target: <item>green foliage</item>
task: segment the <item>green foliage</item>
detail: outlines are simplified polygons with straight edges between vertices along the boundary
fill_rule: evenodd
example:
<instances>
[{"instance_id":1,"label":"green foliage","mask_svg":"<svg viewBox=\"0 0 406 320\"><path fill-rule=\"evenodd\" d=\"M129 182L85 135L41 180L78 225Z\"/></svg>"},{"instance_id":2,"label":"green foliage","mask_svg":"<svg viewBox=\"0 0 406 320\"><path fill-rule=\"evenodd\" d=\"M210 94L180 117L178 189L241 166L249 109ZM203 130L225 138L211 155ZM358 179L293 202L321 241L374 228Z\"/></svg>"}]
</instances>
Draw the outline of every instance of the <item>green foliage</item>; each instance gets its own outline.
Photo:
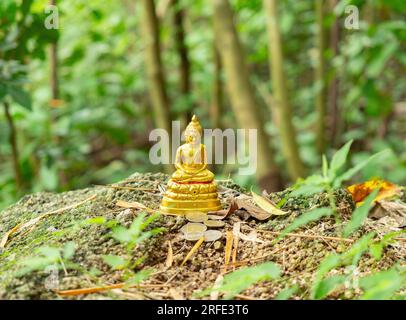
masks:
<instances>
[{"instance_id":1,"label":"green foliage","mask_svg":"<svg viewBox=\"0 0 406 320\"><path fill-rule=\"evenodd\" d=\"M255 266L242 268L224 276L222 283L217 287L209 288L203 291L198 293L198 296L204 296L209 294L214 291L217 291L224 294L224 299L231 299L254 284L265 281L274 280L280 277L280 268L275 264L271 262L267 262Z\"/></svg>"},{"instance_id":2,"label":"green foliage","mask_svg":"<svg viewBox=\"0 0 406 320\"><path fill-rule=\"evenodd\" d=\"M362 225L364 221L367 217L372 203L377 195L379 191L379 187L370 194L368 196L360 207L356 208L353 212L351 220L347 223L343 231L343 235L344 237L348 237Z\"/></svg>"},{"instance_id":3,"label":"green foliage","mask_svg":"<svg viewBox=\"0 0 406 320\"><path fill-rule=\"evenodd\" d=\"M288 227L284 229L281 233L274 241L275 243L282 239L282 238L286 236L286 234L291 232L311 222L317 221L323 217L326 217L332 214L332 212L330 208L323 207L325 208L318 208L305 212L300 216L293 221Z\"/></svg>"},{"instance_id":4,"label":"green foliage","mask_svg":"<svg viewBox=\"0 0 406 320\"><path fill-rule=\"evenodd\" d=\"M293 286L285 288L286 289L281 290L275 298L275 300L287 300L299 290L299 286L297 285L293 285Z\"/></svg>"},{"instance_id":5,"label":"green foliage","mask_svg":"<svg viewBox=\"0 0 406 320\"><path fill-rule=\"evenodd\" d=\"M126 245L130 251L132 249L137 245L155 235L160 233L165 230L162 228L154 228L145 232L146 228L159 217L159 214L147 215L141 212L133 221L129 228L126 228L122 226L117 226L113 227L112 232L112 237L121 243Z\"/></svg>"},{"instance_id":6,"label":"green foliage","mask_svg":"<svg viewBox=\"0 0 406 320\"><path fill-rule=\"evenodd\" d=\"M392 268L386 271L381 271L368 276L364 277L360 280L360 287L364 290L364 294L362 295L360 299L365 300L384 300L392 298L396 292L406 285L406 273L404 267L400 272L395 269L397 268Z\"/></svg>"},{"instance_id":7,"label":"green foliage","mask_svg":"<svg viewBox=\"0 0 406 320\"><path fill-rule=\"evenodd\" d=\"M34 271L42 271L49 266L54 266L58 269L76 269L77 265L71 262L71 260L74 255L76 248L75 242L67 242L63 248L45 246L37 249L34 256L24 259L21 263L21 267L18 271L16 275L21 276Z\"/></svg>"}]
</instances>

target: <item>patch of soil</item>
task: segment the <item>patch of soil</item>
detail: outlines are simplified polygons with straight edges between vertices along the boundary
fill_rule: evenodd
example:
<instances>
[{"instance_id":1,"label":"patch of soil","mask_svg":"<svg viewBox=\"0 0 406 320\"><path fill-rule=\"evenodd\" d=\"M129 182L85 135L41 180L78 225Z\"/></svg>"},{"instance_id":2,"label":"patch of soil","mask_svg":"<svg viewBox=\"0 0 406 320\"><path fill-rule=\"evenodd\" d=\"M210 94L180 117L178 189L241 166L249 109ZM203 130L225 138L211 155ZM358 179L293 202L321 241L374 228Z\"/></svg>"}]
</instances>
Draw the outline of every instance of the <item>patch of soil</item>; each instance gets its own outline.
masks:
<instances>
[{"instance_id":1,"label":"patch of soil","mask_svg":"<svg viewBox=\"0 0 406 320\"><path fill-rule=\"evenodd\" d=\"M139 211L117 207L115 202L122 200L130 202L137 201L153 209L158 209L168 177L163 174L135 174L115 185L126 188L106 187L97 187L57 194L51 193L42 193L26 196L14 205L0 213L0 240L7 231L21 223L25 223L42 214L77 203L95 194L95 199L75 208L45 217L30 229L12 235L0 253L0 299L62 299L55 291L46 287L50 274L46 272L34 272L21 276L16 276L23 259L32 255L36 248L43 246L61 246L70 241L77 243L77 249L72 260L88 271L97 269L101 272L96 279L76 270L59 271L58 278L59 283L58 290L64 290L93 287L122 282L122 271L113 271L104 263L101 256L106 254L121 255L126 252L120 243L111 238L110 229L103 225L81 225L80 222L90 218L104 217L108 220L115 219L125 226L129 226ZM281 280L256 284L236 298L272 299L282 290L295 283L301 289L291 298L300 299L308 295L315 272L321 260L330 253L345 251L352 243L311 237L316 236L337 237L336 225L333 218L325 218L294 231L306 237L287 236L276 244L271 243L276 236L273 232L281 231L297 217L311 208L328 205L325 193L303 198L288 198L289 190L272 194L268 197L276 202L287 198L282 210L289 211L289 215L272 217L267 221L261 222L251 218L244 211L237 211L225 220L226 224L222 231L232 230L235 222L241 222L241 232L245 234L257 229L258 238L262 243L239 240L236 264L230 267L228 272L240 267L270 261L278 264L282 271ZM224 255L225 237L211 243L203 243L196 253L183 267L179 266L195 242L182 240L179 229L187 222L182 216L162 215L152 227L163 227L167 231L148 240L133 251L134 258L145 256L145 260L139 268L150 267L156 271L142 284L144 288L118 289L85 295L70 297L66 299L194 299L197 292L213 285L224 268ZM377 261L366 253L361 260L358 271L360 275L389 268L406 258L406 242L401 241L387 247L381 260ZM336 204L342 220L350 219L354 207L351 196L344 190L336 190ZM221 202L227 207L229 199L246 192L231 181L219 181ZM363 227L353 236L354 240L371 230L380 235L397 228L368 218ZM328 298L353 298L355 293L343 290L332 293ZM174 261L170 269L165 266L168 250L168 242L172 244Z\"/></svg>"}]
</instances>

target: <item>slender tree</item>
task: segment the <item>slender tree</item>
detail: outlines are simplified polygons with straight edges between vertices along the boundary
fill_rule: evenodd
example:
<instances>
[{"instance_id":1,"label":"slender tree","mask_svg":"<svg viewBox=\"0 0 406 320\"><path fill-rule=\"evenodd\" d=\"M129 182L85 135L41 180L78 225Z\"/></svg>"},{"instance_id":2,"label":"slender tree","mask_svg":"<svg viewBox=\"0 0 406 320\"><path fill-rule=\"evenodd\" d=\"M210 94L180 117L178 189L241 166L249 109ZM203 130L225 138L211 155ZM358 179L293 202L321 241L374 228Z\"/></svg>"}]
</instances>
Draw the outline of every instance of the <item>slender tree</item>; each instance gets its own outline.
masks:
<instances>
[{"instance_id":1,"label":"slender tree","mask_svg":"<svg viewBox=\"0 0 406 320\"><path fill-rule=\"evenodd\" d=\"M221 114L223 109L223 93L222 78L221 80L222 74L222 68L220 55L215 45L213 49L214 71L214 78L212 88L212 99L210 107L210 117L212 122L213 128L222 128L221 118Z\"/></svg>"},{"instance_id":2,"label":"slender tree","mask_svg":"<svg viewBox=\"0 0 406 320\"><path fill-rule=\"evenodd\" d=\"M325 49L325 36L326 38L324 23L324 6L323 4L324 0L315 0L315 6L316 24L317 30L316 39L317 57L315 71L315 82L317 85L317 90L315 103L317 119L316 122L316 143L318 151L320 155L324 153L326 148L326 116L327 106L326 102L325 65L324 53Z\"/></svg>"},{"instance_id":3,"label":"slender tree","mask_svg":"<svg viewBox=\"0 0 406 320\"><path fill-rule=\"evenodd\" d=\"M171 124L169 98L166 90L164 72L161 57L161 47L159 35L159 25L155 9L155 4L153 0L142 0L142 5L143 9L141 23L145 45L145 51L144 49L150 100L153 108L155 123L157 127L164 129L171 135ZM166 164L165 169L166 172L172 172L172 166Z\"/></svg>"},{"instance_id":4,"label":"slender tree","mask_svg":"<svg viewBox=\"0 0 406 320\"><path fill-rule=\"evenodd\" d=\"M270 139L264 131L264 123L259 114L259 106L255 96L254 89L249 80L249 74L242 47L234 23L233 13L228 0L212 0L214 12L214 27L216 42L224 69L228 94L230 98L233 110L239 124L243 128L256 128L258 141L257 150L257 170L256 175L260 186L270 191L274 191L281 188L281 177L274 160L273 153L269 141Z\"/></svg>"},{"instance_id":5,"label":"slender tree","mask_svg":"<svg viewBox=\"0 0 406 320\"><path fill-rule=\"evenodd\" d=\"M17 133L13 119L10 111L10 107L9 103L5 101L4 104L5 115L7 122L9 126L10 133L9 138L9 142L12 149L12 155L13 167L15 179L16 186L19 191L21 191L23 185L19 154L17 143Z\"/></svg>"},{"instance_id":6,"label":"slender tree","mask_svg":"<svg viewBox=\"0 0 406 320\"><path fill-rule=\"evenodd\" d=\"M330 126L330 142L331 146L335 146L338 142L337 139L339 128L340 119L340 115L338 106L339 92L339 80L336 70L332 70L333 74L331 81L328 88L328 107L330 118L328 122ZM340 27L339 18L334 15L334 20L331 26L330 31L330 46L333 56L337 56L339 53ZM338 4L338 0L330 0L330 11L333 11L334 7Z\"/></svg>"},{"instance_id":7,"label":"slender tree","mask_svg":"<svg viewBox=\"0 0 406 320\"><path fill-rule=\"evenodd\" d=\"M287 163L288 171L291 178L293 180L304 176L304 166L299 154L299 149L296 137L296 132L292 122L292 112L290 103L288 97L287 83L283 67L283 59L282 44L279 26L277 4L277 0L264 0L264 7L266 11L269 39L270 63L273 91L273 102L274 106L273 111L278 113L277 117L279 125L279 130L281 138L282 150Z\"/></svg>"}]
</instances>

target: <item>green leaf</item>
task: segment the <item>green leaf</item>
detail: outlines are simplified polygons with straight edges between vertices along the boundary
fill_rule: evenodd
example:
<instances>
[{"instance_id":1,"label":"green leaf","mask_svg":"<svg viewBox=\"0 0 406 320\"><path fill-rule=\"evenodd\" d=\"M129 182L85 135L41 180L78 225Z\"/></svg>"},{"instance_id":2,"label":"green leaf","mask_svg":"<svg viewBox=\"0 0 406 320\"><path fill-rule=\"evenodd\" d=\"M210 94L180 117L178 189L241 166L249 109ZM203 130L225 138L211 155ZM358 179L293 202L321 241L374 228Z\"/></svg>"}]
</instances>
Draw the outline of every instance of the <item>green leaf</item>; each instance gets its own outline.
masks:
<instances>
[{"instance_id":1,"label":"green leaf","mask_svg":"<svg viewBox=\"0 0 406 320\"><path fill-rule=\"evenodd\" d=\"M293 285L293 286L285 288L286 289L281 290L275 298L275 300L286 300L288 299L294 294L298 291L299 287L298 285Z\"/></svg>"},{"instance_id":2,"label":"green leaf","mask_svg":"<svg viewBox=\"0 0 406 320\"><path fill-rule=\"evenodd\" d=\"M335 177L336 173L343 167L347 159L349 151L353 142L353 140L348 141L343 147L336 152L333 157L331 162L328 174L328 176L332 178Z\"/></svg>"},{"instance_id":3,"label":"green leaf","mask_svg":"<svg viewBox=\"0 0 406 320\"><path fill-rule=\"evenodd\" d=\"M32 109L31 98L29 94L24 90L20 88L11 86L9 86L8 91L8 92L16 103L20 104L20 105L29 110L31 110Z\"/></svg>"},{"instance_id":4,"label":"green leaf","mask_svg":"<svg viewBox=\"0 0 406 320\"><path fill-rule=\"evenodd\" d=\"M66 243L63 249L62 255L64 259L68 260L73 257L74 254L76 249L76 245L73 241Z\"/></svg>"},{"instance_id":5,"label":"green leaf","mask_svg":"<svg viewBox=\"0 0 406 320\"><path fill-rule=\"evenodd\" d=\"M317 299L322 299L332 292L338 285L342 285L346 280L347 276L343 275L335 275L328 277L319 282L315 290L314 294L314 298Z\"/></svg>"},{"instance_id":6,"label":"green leaf","mask_svg":"<svg viewBox=\"0 0 406 320\"><path fill-rule=\"evenodd\" d=\"M59 248L49 247L41 247L36 251L39 253L48 258L56 261L57 260L61 257L60 254L60 250Z\"/></svg>"},{"instance_id":7,"label":"green leaf","mask_svg":"<svg viewBox=\"0 0 406 320\"><path fill-rule=\"evenodd\" d=\"M336 188L340 186L342 182L347 180L349 179L357 173L364 167L371 162L371 161L376 159L389 151L389 148L388 150L384 150L373 155L367 159L361 162L354 167L350 169L334 180L334 182L333 186Z\"/></svg>"},{"instance_id":8,"label":"green leaf","mask_svg":"<svg viewBox=\"0 0 406 320\"><path fill-rule=\"evenodd\" d=\"M150 276L155 270L151 268L147 268L149 269L144 269L138 272L132 277L129 278L126 282L126 286L131 286L140 284L143 281L149 278Z\"/></svg>"},{"instance_id":9,"label":"green leaf","mask_svg":"<svg viewBox=\"0 0 406 320\"><path fill-rule=\"evenodd\" d=\"M105 263L106 263L112 268L116 270L120 270L125 268L128 264L128 261L120 256L114 255L103 255L102 257Z\"/></svg>"},{"instance_id":10,"label":"green leaf","mask_svg":"<svg viewBox=\"0 0 406 320\"><path fill-rule=\"evenodd\" d=\"M309 196L314 194L317 193L323 192L325 189L321 186L317 185L313 185L303 184L293 191L290 194L291 197L305 196Z\"/></svg>"},{"instance_id":11,"label":"green leaf","mask_svg":"<svg viewBox=\"0 0 406 320\"><path fill-rule=\"evenodd\" d=\"M283 230L276 240L274 240L275 243L282 239L286 234L294 230L311 222L316 221L325 216L328 216L332 214L332 213L331 209L327 207L322 207L324 208L317 208L313 210L305 212L302 215L295 219L293 223Z\"/></svg>"},{"instance_id":12,"label":"green leaf","mask_svg":"<svg viewBox=\"0 0 406 320\"><path fill-rule=\"evenodd\" d=\"M371 255L377 260L380 260L382 256L383 246L381 243L375 243L370 246L370 251Z\"/></svg>"},{"instance_id":13,"label":"green leaf","mask_svg":"<svg viewBox=\"0 0 406 320\"><path fill-rule=\"evenodd\" d=\"M389 270L385 271L378 272L360 279L359 283L361 288L364 290L364 294L359 299L366 300L382 300L391 298L398 290L402 288L406 281L406 277L404 276L402 277L394 268Z\"/></svg>"},{"instance_id":14,"label":"green leaf","mask_svg":"<svg viewBox=\"0 0 406 320\"><path fill-rule=\"evenodd\" d=\"M0 101L6 96L7 92L7 86L4 84L0 83Z\"/></svg>"},{"instance_id":15,"label":"green leaf","mask_svg":"<svg viewBox=\"0 0 406 320\"><path fill-rule=\"evenodd\" d=\"M122 243L130 243L132 239L131 232L127 229L126 228L121 226L118 226L113 228L112 235L113 238Z\"/></svg>"},{"instance_id":16,"label":"green leaf","mask_svg":"<svg viewBox=\"0 0 406 320\"><path fill-rule=\"evenodd\" d=\"M261 264L251 267L245 267L224 276L223 282L219 287L215 288L210 288L198 293L198 296L203 296L209 294L213 291L218 291L224 293L224 299L231 299L241 292L247 289L252 285L259 282L271 280L276 279L280 276L280 269L275 263L271 262Z\"/></svg>"},{"instance_id":17,"label":"green leaf","mask_svg":"<svg viewBox=\"0 0 406 320\"><path fill-rule=\"evenodd\" d=\"M367 218L371 205L373 201L376 197L379 191L379 189L375 189L365 200L363 204L359 207L354 210L351 220L346 224L344 228L343 234L344 238L349 236L361 226L366 218Z\"/></svg>"}]
</instances>

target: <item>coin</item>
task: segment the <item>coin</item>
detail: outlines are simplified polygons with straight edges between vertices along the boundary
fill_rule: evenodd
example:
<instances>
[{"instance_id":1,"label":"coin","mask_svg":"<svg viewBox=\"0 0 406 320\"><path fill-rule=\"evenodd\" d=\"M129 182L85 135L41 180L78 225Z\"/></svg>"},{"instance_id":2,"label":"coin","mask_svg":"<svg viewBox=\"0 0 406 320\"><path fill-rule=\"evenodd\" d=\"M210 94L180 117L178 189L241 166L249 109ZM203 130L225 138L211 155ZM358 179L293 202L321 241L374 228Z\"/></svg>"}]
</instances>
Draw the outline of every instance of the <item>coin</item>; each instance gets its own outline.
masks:
<instances>
[{"instance_id":1,"label":"coin","mask_svg":"<svg viewBox=\"0 0 406 320\"><path fill-rule=\"evenodd\" d=\"M204 232L204 237L206 242L216 241L222 237L222 232L221 232L217 230L208 230Z\"/></svg>"},{"instance_id":2,"label":"coin","mask_svg":"<svg viewBox=\"0 0 406 320\"><path fill-rule=\"evenodd\" d=\"M207 226L201 223L191 223L189 222L180 229L184 234L189 233L187 234L194 233L202 233L206 231L207 230Z\"/></svg>"},{"instance_id":3,"label":"coin","mask_svg":"<svg viewBox=\"0 0 406 320\"><path fill-rule=\"evenodd\" d=\"M203 221L207 220L207 215L205 212L197 211L193 211L191 212L187 212L185 216L188 221L193 222L197 222L195 223L201 222L205 222Z\"/></svg>"},{"instance_id":4,"label":"coin","mask_svg":"<svg viewBox=\"0 0 406 320\"><path fill-rule=\"evenodd\" d=\"M223 227L225 224L225 222L220 220L207 220L203 223L208 227Z\"/></svg>"},{"instance_id":5,"label":"coin","mask_svg":"<svg viewBox=\"0 0 406 320\"><path fill-rule=\"evenodd\" d=\"M194 241L198 240L202 237L204 236L204 232L192 232L188 233L184 233L183 236L184 239L190 241Z\"/></svg>"}]
</instances>

